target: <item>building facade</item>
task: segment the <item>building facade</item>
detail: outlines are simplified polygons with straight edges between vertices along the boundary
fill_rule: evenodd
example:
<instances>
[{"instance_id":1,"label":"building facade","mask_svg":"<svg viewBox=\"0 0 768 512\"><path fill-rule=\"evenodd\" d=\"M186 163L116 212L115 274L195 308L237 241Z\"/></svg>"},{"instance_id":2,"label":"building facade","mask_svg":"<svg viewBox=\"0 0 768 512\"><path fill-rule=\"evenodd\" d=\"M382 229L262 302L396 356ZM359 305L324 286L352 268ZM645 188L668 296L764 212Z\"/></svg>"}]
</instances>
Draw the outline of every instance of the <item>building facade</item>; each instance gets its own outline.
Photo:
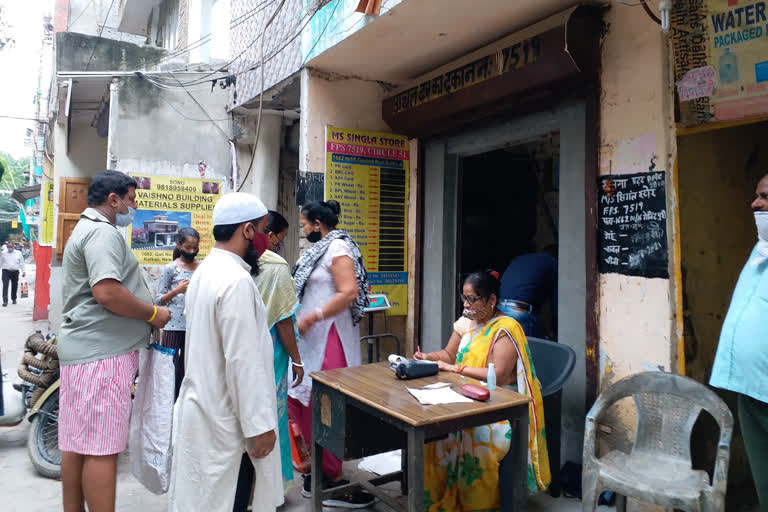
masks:
<instances>
[{"instance_id":1,"label":"building facade","mask_svg":"<svg viewBox=\"0 0 768 512\"><path fill-rule=\"evenodd\" d=\"M300 21L314 11L301 34L297 185L292 181L293 169L281 169L278 191L283 212L295 223L296 197L304 198L303 182L330 180L328 127L405 135L411 140L408 198L408 314L388 318L388 328L406 338L409 349L436 350L446 344L459 309L456 298L461 275L477 267L502 269L514 254L558 245L558 319L548 332L578 353L576 368L564 392L562 460L580 461L584 415L602 389L621 378L641 371L663 371L687 375L706 384L733 286L755 239L749 204L757 180L766 168L758 138L767 132L762 56L768 48L758 8L751 1L689 0L672 3L670 28L662 27L658 5L550 0L472 3L457 1L431 2L334 0L282 7ZM294 111L296 93L288 94L296 72L292 67L280 73L269 67L262 100L278 112ZM634 408L621 405L601 427L601 448L628 447L634 435ZM755 497L739 436L734 440L730 479L732 506L747 506ZM697 463L712 455L716 430L703 419L693 434ZM257 103L261 80L255 73L238 76L238 89L250 91L243 102ZM233 34L233 46L245 44L254 37ZM279 46L278 31L265 39L269 48ZM722 393L734 410L736 405L729 393Z\"/></svg>"},{"instance_id":2,"label":"building facade","mask_svg":"<svg viewBox=\"0 0 768 512\"><path fill-rule=\"evenodd\" d=\"M277 0L120 0L111 12L108 1L66 0L57 0L57 74L52 121L56 233L60 230L61 178L85 179L105 167L154 177L215 179L224 184L222 191L248 190L285 215L295 232L286 241L285 258L295 262L301 248L298 207L309 199L332 196L331 126L358 139L408 140L397 150L408 171L396 187L403 212L395 220L405 237L398 313L375 321L405 341L405 350L437 350L446 343L460 308L457 298L461 276L477 268L503 269L516 254L557 249L557 299L541 312L547 336L575 349L578 362L564 390L562 460L581 461L584 418L599 392L625 376L644 371L674 372L707 383L730 293L756 236L748 205L767 158L760 141L767 128L766 23L754 0L681 0L671 3L671 27L662 27L657 4L559 0L488 0L482 4L457 0ZM628 448L634 435L634 407L622 403L600 427L600 449ZM732 448L729 510L749 505L754 495L742 443L737 435ZM713 454L714 427L703 420L693 433L697 465ZM361 208L351 199L342 201L343 215ZM375 247L392 247L379 231ZM368 192L371 184L352 182Z\"/></svg>"}]
</instances>

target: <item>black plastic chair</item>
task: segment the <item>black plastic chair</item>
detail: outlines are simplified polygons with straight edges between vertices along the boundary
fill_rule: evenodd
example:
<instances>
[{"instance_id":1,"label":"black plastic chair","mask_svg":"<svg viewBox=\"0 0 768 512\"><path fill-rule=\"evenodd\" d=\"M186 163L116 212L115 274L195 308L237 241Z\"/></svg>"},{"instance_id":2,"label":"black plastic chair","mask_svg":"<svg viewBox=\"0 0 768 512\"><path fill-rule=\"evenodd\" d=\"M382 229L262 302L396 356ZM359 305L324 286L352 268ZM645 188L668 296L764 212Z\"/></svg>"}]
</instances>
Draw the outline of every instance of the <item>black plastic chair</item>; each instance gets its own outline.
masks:
<instances>
[{"instance_id":1,"label":"black plastic chair","mask_svg":"<svg viewBox=\"0 0 768 512\"><path fill-rule=\"evenodd\" d=\"M561 492L560 479L561 457L560 449L561 423L562 389L565 383L572 373L575 363L576 355L573 349L567 345L531 337L527 337L535 371L540 382L543 399L547 445L552 476L549 492L552 497L559 497Z\"/></svg>"}]
</instances>

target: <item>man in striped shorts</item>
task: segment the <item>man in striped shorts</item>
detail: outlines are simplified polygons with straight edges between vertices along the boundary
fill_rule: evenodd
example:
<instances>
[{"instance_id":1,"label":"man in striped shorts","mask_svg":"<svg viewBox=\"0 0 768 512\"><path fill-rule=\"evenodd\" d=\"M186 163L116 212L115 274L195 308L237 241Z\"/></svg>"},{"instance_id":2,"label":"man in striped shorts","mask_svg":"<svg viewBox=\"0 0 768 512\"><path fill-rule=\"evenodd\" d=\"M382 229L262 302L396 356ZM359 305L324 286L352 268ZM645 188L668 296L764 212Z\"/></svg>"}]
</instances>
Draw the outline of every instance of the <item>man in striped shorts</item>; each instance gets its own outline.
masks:
<instances>
[{"instance_id":1,"label":"man in striped shorts","mask_svg":"<svg viewBox=\"0 0 768 512\"><path fill-rule=\"evenodd\" d=\"M170 310L154 306L137 260L118 229L131 224L135 211L136 181L121 172L103 171L93 178L88 190L88 208L83 212L66 245L63 258L63 317L58 350L61 366L59 429L59 446L62 452L63 512L82 512L86 502L90 511L114 512L116 490L117 456L127 445L131 404L131 390L138 368L138 350L148 344L152 326L162 328L170 319Z\"/></svg>"}]
</instances>

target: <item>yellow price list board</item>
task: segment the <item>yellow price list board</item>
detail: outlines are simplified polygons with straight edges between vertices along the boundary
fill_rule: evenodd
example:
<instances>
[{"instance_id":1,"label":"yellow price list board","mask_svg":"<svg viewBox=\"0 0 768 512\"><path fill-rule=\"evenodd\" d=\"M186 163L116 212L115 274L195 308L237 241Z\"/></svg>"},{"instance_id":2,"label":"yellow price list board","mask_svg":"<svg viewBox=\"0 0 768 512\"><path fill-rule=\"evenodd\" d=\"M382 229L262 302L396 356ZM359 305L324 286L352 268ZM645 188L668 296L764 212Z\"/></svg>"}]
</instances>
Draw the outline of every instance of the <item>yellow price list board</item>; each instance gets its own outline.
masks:
<instances>
[{"instance_id":1,"label":"yellow price list board","mask_svg":"<svg viewBox=\"0 0 768 512\"><path fill-rule=\"evenodd\" d=\"M407 137L393 134L344 129L328 126L326 134L326 164L325 195L328 200L332 199L341 203L340 228L348 232L360 246L368 274L372 292L387 294L392 307L387 313L391 315L407 315L408 251L407 217L409 170L409 146Z\"/></svg>"}]
</instances>

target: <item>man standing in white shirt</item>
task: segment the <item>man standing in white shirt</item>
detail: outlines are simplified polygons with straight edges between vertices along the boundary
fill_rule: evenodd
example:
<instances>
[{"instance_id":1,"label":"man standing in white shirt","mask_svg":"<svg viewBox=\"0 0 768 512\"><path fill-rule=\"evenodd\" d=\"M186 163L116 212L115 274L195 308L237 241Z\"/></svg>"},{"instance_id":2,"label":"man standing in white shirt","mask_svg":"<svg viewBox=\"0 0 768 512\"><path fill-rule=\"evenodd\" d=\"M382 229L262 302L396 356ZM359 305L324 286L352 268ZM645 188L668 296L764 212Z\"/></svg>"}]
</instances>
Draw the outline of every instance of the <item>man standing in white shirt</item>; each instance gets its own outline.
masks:
<instances>
[{"instance_id":1,"label":"man standing in white shirt","mask_svg":"<svg viewBox=\"0 0 768 512\"><path fill-rule=\"evenodd\" d=\"M274 512L284 501L279 451L273 449L277 438L277 412L272 339L269 331L265 306L252 278L258 271L258 259L269 243L264 232L269 212L260 200L249 194L233 192L220 198L213 209L213 236L217 244L194 273L185 295L187 336L185 356L185 375L177 402L174 420L176 431L169 499L169 512L205 511L210 512L231 512L235 501L236 485L243 451L250 456L255 471L254 510L261 512Z\"/></svg>"},{"instance_id":2,"label":"man standing in white shirt","mask_svg":"<svg viewBox=\"0 0 768 512\"><path fill-rule=\"evenodd\" d=\"M3 307L8 307L8 289L10 284L12 304L17 304L17 293L19 274L25 277L24 259L21 251L15 249L12 243L8 243L6 252L0 253L0 267L2 270L2 285Z\"/></svg>"}]
</instances>

